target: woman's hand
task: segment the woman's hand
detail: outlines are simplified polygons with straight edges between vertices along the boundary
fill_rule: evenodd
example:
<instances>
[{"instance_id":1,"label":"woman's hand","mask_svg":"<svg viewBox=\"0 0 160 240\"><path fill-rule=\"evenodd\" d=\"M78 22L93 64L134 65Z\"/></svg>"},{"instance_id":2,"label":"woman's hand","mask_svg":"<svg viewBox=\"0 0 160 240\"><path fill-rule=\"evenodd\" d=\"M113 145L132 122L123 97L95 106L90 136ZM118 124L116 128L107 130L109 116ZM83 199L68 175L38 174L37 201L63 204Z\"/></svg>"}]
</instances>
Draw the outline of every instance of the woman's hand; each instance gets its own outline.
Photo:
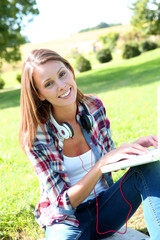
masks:
<instances>
[{"instance_id":1,"label":"woman's hand","mask_svg":"<svg viewBox=\"0 0 160 240\"><path fill-rule=\"evenodd\" d=\"M133 154L137 155L140 154L144 154L148 152L148 148L143 146L136 142L130 144L128 143L126 143L104 155L101 159L101 167L107 164L113 163L119 161L120 159L127 158L128 156L128 154Z\"/></svg>"},{"instance_id":2,"label":"woman's hand","mask_svg":"<svg viewBox=\"0 0 160 240\"><path fill-rule=\"evenodd\" d=\"M141 137L134 142L137 143L142 146L144 147L148 147L147 148L152 146L156 148L158 148L158 139L156 135L149 135L151 136Z\"/></svg>"}]
</instances>

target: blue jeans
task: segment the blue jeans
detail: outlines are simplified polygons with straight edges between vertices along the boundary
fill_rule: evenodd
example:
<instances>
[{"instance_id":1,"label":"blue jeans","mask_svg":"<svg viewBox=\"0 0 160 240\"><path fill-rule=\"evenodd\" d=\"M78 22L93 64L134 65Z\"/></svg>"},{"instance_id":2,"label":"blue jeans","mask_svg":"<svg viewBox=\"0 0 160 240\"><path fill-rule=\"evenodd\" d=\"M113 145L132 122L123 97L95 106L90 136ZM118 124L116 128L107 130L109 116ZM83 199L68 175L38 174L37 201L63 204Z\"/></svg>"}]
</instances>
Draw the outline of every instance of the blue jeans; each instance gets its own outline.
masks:
<instances>
[{"instance_id":1,"label":"blue jeans","mask_svg":"<svg viewBox=\"0 0 160 240\"><path fill-rule=\"evenodd\" d=\"M158 162L147 164L140 166L131 168L122 183L122 190L125 197L130 203L132 206L132 211L130 217L132 216L141 203L143 203L143 208L145 221L151 238L151 240L156 240L160 239L160 162ZM46 227L46 240L71 240L75 239L86 240L102 239L110 236L114 233L109 233L101 235L97 233L96 228L96 200L94 199L79 205L75 213L76 216L80 223L79 227L76 227L62 223L55 224L51 226ZM98 196L98 223L99 221L98 229L100 233L105 232L111 230L117 230L125 224L126 219L129 212L130 208L122 196L119 188L121 179L104 192Z\"/></svg>"}]
</instances>

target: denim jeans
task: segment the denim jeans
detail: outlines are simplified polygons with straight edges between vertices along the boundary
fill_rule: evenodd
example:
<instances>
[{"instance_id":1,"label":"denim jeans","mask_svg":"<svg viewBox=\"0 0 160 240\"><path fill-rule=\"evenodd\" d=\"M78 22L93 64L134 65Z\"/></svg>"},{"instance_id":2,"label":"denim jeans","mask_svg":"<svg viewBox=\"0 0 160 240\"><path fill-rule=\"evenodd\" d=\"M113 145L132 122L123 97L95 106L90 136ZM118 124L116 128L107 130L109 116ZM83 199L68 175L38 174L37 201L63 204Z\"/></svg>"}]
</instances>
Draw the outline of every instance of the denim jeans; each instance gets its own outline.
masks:
<instances>
[{"instance_id":1,"label":"denim jeans","mask_svg":"<svg viewBox=\"0 0 160 240\"><path fill-rule=\"evenodd\" d=\"M150 235L151 240L156 240L160 239L160 162L158 161L153 163L143 165L131 168L128 172L122 183L122 191L124 195L127 200L132 206L132 210L130 216L131 217L142 202L145 221ZM83 240L102 239L110 236L114 233L98 234L96 230L97 215L96 210L96 200L94 199L79 205L75 213L76 216L79 221L80 225L76 227L62 223L55 224L51 226L46 227L46 240L74 240L78 239ZM130 208L122 196L120 189L120 179L104 192L98 196L98 232L102 233L111 230L117 230L125 224L127 216L129 212Z\"/></svg>"}]
</instances>

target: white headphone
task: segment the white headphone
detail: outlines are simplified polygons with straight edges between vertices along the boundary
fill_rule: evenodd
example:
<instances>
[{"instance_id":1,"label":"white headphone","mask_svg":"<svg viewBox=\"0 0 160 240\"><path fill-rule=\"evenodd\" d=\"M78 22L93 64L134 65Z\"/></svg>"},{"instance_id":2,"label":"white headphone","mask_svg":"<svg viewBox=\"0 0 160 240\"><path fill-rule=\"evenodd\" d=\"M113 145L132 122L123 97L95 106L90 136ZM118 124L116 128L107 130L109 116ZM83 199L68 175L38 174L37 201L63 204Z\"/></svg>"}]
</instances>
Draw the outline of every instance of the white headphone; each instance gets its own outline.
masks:
<instances>
[{"instance_id":1,"label":"white headphone","mask_svg":"<svg viewBox=\"0 0 160 240\"><path fill-rule=\"evenodd\" d=\"M62 125L59 125L56 121L52 115L51 113L50 117L51 115L51 120L57 129L61 137L63 137L65 139L72 138L74 134L74 132L72 128L67 122L63 122Z\"/></svg>"},{"instance_id":2,"label":"white headphone","mask_svg":"<svg viewBox=\"0 0 160 240\"><path fill-rule=\"evenodd\" d=\"M63 137L65 139L72 138L74 136L74 132L72 128L67 122L63 122L62 125L59 125L56 121L52 115L53 114L50 114L51 120L55 126L59 133L61 137ZM88 132L92 129L94 121L93 117L89 112L87 106L83 103L81 101L81 105L83 106L85 113L85 114L83 113L80 117L81 123L82 125L86 130Z\"/></svg>"}]
</instances>

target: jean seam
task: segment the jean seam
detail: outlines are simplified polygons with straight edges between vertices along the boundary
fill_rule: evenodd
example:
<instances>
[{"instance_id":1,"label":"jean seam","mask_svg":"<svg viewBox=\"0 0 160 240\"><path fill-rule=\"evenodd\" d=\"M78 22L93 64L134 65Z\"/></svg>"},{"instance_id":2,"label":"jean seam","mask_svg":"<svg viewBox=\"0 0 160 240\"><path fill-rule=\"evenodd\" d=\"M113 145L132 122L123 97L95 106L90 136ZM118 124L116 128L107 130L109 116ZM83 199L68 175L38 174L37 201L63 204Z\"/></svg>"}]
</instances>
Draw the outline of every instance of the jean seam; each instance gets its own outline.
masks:
<instances>
[{"instance_id":1,"label":"jean seam","mask_svg":"<svg viewBox=\"0 0 160 240\"><path fill-rule=\"evenodd\" d=\"M147 197L148 202L152 211L154 218L157 223L158 228L160 229L160 220L159 220L155 210L153 207L152 202L150 196L149 190L146 182L142 172L140 169L136 169L135 172L137 172L140 176L143 182L145 190Z\"/></svg>"},{"instance_id":2,"label":"jean seam","mask_svg":"<svg viewBox=\"0 0 160 240\"><path fill-rule=\"evenodd\" d=\"M80 238L85 231L86 231L90 224L92 224L92 221L91 218L88 224L83 230L84 231L80 231L78 235L76 236L75 240L79 239L79 236ZM87 210L89 214L90 215L90 211L89 213L88 207ZM92 216L90 216L90 217L91 217Z\"/></svg>"},{"instance_id":3,"label":"jean seam","mask_svg":"<svg viewBox=\"0 0 160 240\"><path fill-rule=\"evenodd\" d=\"M89 224L83 229L85 230L78 232L80 233L76 236L75 240L79 239L79 236L80 238L85 231L86 231L89 226Z\"/></svg>"}]
</instances>

